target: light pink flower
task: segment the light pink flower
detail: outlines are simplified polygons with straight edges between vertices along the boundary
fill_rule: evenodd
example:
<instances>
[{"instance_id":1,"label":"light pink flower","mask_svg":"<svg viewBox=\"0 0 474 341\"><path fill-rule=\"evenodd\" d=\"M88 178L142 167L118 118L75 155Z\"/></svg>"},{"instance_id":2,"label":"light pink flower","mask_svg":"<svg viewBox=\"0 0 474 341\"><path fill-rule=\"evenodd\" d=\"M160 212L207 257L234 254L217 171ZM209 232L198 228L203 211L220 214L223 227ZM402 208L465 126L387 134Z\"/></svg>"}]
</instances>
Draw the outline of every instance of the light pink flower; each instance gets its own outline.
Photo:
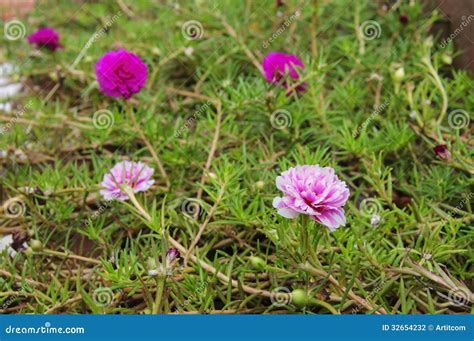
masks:
<instances>
[{"instance_id":1,"label":"light pink flower","mask_svg":"<svg viewBox=\"0 0 474 341\"><path fill-rule=\"evenodd\" d=\"M345 183L339 180L334 171L331 167L321 167L318 165L304 165L291 168L277 177L276 182L277 188L283 192L284 196L274 198L273 202L273 206L278 209L278 213L286 218L294 218L300 214L305 214L310 216L310 218L328 227L332 231L345 224L346 220L343 207L348 199L349 195L349 191Z\"/></svg>"},{"instance_id":2,"label":"light pink flower","mask_svg":"<svg viewBox=\"0 0 474 341\"><path fill-rule=\"evenodd\" d=\"M105 174L101 185L105 188L99 191L107 201L115 199L122 201L129 199L127 195L120 187L122 185L127 185L132 189L134 193L145 191L155 182L151 178L154 172L154 169L147 166L145 164L127 161L124 161L117 164L111 169L109 173Z\"/></svg>"}]
</instances>

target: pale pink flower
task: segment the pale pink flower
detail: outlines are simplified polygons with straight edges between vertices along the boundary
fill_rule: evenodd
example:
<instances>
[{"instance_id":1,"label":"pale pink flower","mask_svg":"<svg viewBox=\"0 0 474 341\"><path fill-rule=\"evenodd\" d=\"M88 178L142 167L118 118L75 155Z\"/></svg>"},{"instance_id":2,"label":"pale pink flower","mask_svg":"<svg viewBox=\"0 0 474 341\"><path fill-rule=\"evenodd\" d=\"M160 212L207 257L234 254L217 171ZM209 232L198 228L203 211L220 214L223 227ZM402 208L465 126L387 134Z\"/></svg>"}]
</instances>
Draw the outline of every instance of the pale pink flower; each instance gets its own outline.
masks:
<instances>
[{"instance_id":1,"label":"pale pink flower","mask_svg":"<svg viewBox=\"0 0 474 341\"><path fill-rule=\"evenodd\" d=\"M274 198L273 202L273 206L278 209L278 213L286 218L294 218L300 214L305 214L310 216L310 218L326 226L332 231L345 224L346 220L343 207L348 199L349 195L349 191L345 183L339 180L334 171L331 167L321 167L318 165L304 165L291 168L277 177L276 182L277 188L283 192L284 196Z\"/></svg>"},{"instance_id":2,"label":"pale pink flower","mask_svg":"<svg viewBox=\"0 0 474 341\"><path fill-rule=\"evenodd\" d=\"M127 200L128 196L120 186L129 186L134 193L146 191L155 182L151 178L155 170L139 162L124 161L117 164L111 169L109 173L105 174L101 185L105 188L99 191L107 201L115 199L122 201Z\"/></svg>"}]
</instances>

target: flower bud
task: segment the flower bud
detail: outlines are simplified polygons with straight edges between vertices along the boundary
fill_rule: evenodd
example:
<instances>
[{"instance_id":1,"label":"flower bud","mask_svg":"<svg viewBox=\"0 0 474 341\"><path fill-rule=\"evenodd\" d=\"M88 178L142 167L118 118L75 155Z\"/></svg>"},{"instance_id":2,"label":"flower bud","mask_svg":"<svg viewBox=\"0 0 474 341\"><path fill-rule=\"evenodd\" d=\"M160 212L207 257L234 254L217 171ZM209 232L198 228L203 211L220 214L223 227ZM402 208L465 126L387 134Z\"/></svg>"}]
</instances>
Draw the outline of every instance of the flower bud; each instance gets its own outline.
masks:
<instances>
[{"instance_id":1,"label":"flower bud","mask_svg":"<svg viewBox=\"0 0 474 341\"><path fill-rule=\"evenodd\" d=\"M292 303L293 303L297 306L304 306L309 304L309 297L305 290L300 289L296 289L291 293Z\"/></svg>"},{"instance_id":2,"label":"flower bud","mask_svg":"<svg viewBox=\"0 0 474 341\"><path fill-rule=\"evenodd\" d=\"M56 73L54 72L50 72L49 75L50 79L54 81L57 81L58 79L58 77Z\"/></svg>"},{"instance_id":3,"label":"flower bud","mask_svg":"<svg viewBox=\"0 0 474 341\"><path fill-rule=\"evenodd\" d=\"M157 265L155 259L154 259L150 257L150 258L147 259L147 269L152 270L157 268Z\"/></svg>"},{"instance_id":4,"label":"flower bud","mask_svg":"<svg viewBox=\"0 0 474 341\"><path fill-rule=\"evenodd\" d=\"M30 246L33 251L41 251L43 248L43 243L42 245L41 241L34 239L33 238L30 242Z\"/></svg>"},{"instance_id":5,"label":"flower bud","mask_svg":"<svg viewBox=\"0 0 474 341\"><path fill-rule=\"evenodd\" d=\"M448 54L443 54L442 56L442 60L444 64L449 65L451 65L453 61L452 57Z\"/></svg>"},{"instance_id":6,"label":"flower bud","mask_svg":"<svg viewBox=\"0 0 474 341\"><path fill-rule=\"evenodd\" d=\"M397 82L401 82L405 76L405 72L403 67L399 67L393 74L393 79Z\"/></svg>"},{"instance_id":7,"label":"flower bud","mask_svg":"<svg viewBox=\"0 0 474 341\"><path fill-rule=\"evenodd\" d=\"M30 256L33 255L34 252L32 248L30 247L26 248L23 252L26 256Z\"/></svg>"},{"instance_id":8,"label":"flower bud","mask_svg":"<svg viewBox=\"0 0 474 341\"><path fill-rule=\"evenodd\" d=\"M217 177L217 175L216 174L212 172L208 172L207 174L210 179L216 179Z\"/></svg>"},{"instance_id":9,"label":"flower bud","mask_svg":"<svg viewBox=\"0 0 474 341\"><path fill-rule=\"evenodd\" d=\"M259 189L263 189L265 185L265 182L263 181L257 181L255 184L256 188Z\"/></svg>"},{"instance_id":10,"label":"flower bud","mask_svg":"<svg viewBox=\"0 0 474 341\"><path fill-rule=\"evenodd\" d=\"M160 272L156 269L152 269L148 270L148 275L151 277L157 276L159 273Z\"/></svg>"},{"instance_id":11,"label":"flower bud","mask_svg":"<svg viewBox=\"0 0 474 341\"><path fill-rule=\"evenodd\" d=\"M251 256L249 259L250 262L253 268L260 271L264 270L266 266L266 262L261 258L256 256Z\"/></svg>"},{"instance_id":12,"label":"flower bud","mask_svg":"<svg viewBox=\"0 0 474 341\"><path fill-rule=\"evenodd\" d=\"M371 220L370 222L373 227L378 227L380 223L381 218L380 215L376 214L374 214L373 216L372 214Z\"/></svg>"},{"instance_id":13,"label":"flower bud","mask_svg":"<svg viewBox=\"0 0 474 341\"><path fill-rule=\"evenodd\" d=\"M433 46L433 38L434 37L430 36L426 39L425 39L424 43L423 43L425 47L430 48Z\"/></svg>"},{"instance_id":14,"label":"flower bud","mask_svg":"<svg viewBox=\"0 0 474 341\"><path fill-rule=\"evenodd\" d=\"M434 147L433 150L436 155L437 156L443 160L448 160L448 162L451 158L452 157L450 152L447 147L447 145L438 145Z\"/></svg>"},{"instance_id":15,"label":"flower bud","mask_svg":"<svg viewBox=\"0 0 474 341\"><path fill-rule=\"evenodd\" d=\"M175 260L181 257L179 250L173 247L167 250L166 258L168 265L174 261Z\"/></svg>"}]
</instances>

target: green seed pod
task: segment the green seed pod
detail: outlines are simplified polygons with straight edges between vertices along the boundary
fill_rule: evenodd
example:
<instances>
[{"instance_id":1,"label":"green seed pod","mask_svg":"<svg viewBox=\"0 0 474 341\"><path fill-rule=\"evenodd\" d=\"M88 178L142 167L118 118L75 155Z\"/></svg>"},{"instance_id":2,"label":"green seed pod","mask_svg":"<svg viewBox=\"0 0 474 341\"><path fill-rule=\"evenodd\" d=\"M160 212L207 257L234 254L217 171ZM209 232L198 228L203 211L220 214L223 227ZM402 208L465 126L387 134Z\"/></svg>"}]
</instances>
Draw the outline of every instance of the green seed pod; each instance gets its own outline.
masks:
<instances>
[{"instance_id":1,"label":"green seed pod","mask_svg":"<svg viewBox=\"0 0 474 341\"><path fill-rule=\"evenodd\" d=\"M393 74L393 79L397 82L401 82L405 76L405 72L403 67L399 67Z\"/></svg>"},{"instance_id":2,"label":"green seed pod","mask_svg":"<svg viewBox=\"0 0 474 341\"><path fill-rule=\"evenodd\" d=\"M150 258L147 259L147 269L149 270L156 269L157 267L157 265L155 259L150 257Z\"/></svg>"},{"instance_id":3,"label":"green seed pod","mask_svg":"<svg viewBox=\"0 0 474 341\"><path fill-rule=\"evenodd\" d=\"M23 252L26 256L30 256L33 255L34 252L32 248L30 247L26 248Z\"/></svg>"},{"instance_id":4,"label":"green seed pod","mask_svg":"<svg viewBox=\"0 0 474 341\"><path fill-rule=\"evenodd\" d=\"M56 73L54 72L50 72L49 75L50 79L54 81L57 81L58 79L58 77Z\"/></svg>"},{"instance_id":5,"label":"green seed pod","mask_svg":"<svg viewBox=\"0 0 474 341\"><path fill-rule=\"evenodd\" d=\"M260 271L264 270L266 266L266 262L261 258L256 256L251 256L249 259L251 264L253 268Z\"/></svg>"},{"instance_id":6,"label":"green seed pod","mask_svg":"<svg viewBox=\"0 0 474 341\"><path fill-rule=\"evenodd\" d=\"M30 242L30 246L33 251L41 251L43 248L43 244L38 240L32 239Z\"/></svg>"},{"instance_id":7,"label":"green seed pod","mask_svg":"<svg viewBox=\"0 0 474 341\"><path fill-rule=\"evenodd\" d=\"M291 293L292 303L293 303L297 306L304 306L309 304L309 297L305 290L300 289L296 289Z\"/></svg>"},{"instance_id":8,"label":"green seed pod","mask_svg":"<svg viewBox=\"0 0 474 341\"><path fill-rule=\"evenodd\" d=\"M427 37L423 43L426 48L431 48L433 45L433 38L434 37L430 36L428 38Z\"/></svg>"},{"instance_id":9,"label":"green seed pod","mask_svg":"<svg viewBox=\"0 0 474 341\"><path fill-rule=\"evenodd\" d=\"M451 65L453 61L452 57L451 56L447 54L443 54L442 56L442 60L444 64L449 65Z\"/></svg>"}]
</instances>

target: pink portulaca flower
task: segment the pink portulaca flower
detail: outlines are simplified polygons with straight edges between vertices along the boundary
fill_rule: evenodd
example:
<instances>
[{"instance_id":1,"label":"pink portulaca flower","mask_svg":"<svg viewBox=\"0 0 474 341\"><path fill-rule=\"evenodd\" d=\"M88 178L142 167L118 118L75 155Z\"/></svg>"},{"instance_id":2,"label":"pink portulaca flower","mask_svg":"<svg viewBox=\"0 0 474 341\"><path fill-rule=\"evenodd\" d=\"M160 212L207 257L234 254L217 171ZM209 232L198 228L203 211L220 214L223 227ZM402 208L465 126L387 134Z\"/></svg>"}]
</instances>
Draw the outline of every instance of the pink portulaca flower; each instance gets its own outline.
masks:
<instances>
[{"instance_id":1,"label":"pink portulaca flower","mask_svg":"<svg viewBox=\"0 0 474 341\"><path fill-rule=\"evenodd\" d=\"M326 226L332 231L336 229L340 226L344 226L346 221L343 207L348 199L349 195L349 191L345 183L339 180L334 171L331 167L321 167L318 165L305 165L291 168L277 177L276 182L277 188L283 192L284 196L274 198L273 202L273 206L278 209L278 213L286 218L293 218L301 214L305 214L310 216L310 218Z\"/></svg>"},{"instance_id":2,"label":"pink portulaca flower","mask_svg":"<svg viewBox=\"0 0 474 341\"><path fill-rule=\"evenodd\" d=\"M105 188L99 191L107 201L115 199L122 201L127 200L128 196L123 187L126 186L135 193L145 191L150 188L155 181L151 178L155 170L139 162L124 161L117 164L111 169L109 173L105 174L101 185Z\"/></svg>"},{"instance_id":3,"label":"pink portulaca flower","mask_svg":"<svg viewBox=\"0 0 474 341\"><path fill-rule=\"evenodd\" d=\"M434 153L440 158L444 160L450 160L452 156L451 155L450 151L448 150L447 145L438 145L433 148Z\"/></svg>"},{"instance_id":4,"label":"pink portulaca flower","mask_svg":"<svg viewBox=\"0 0 474 341\"><path fill-rule=\"evenodd\" d=\"M137 93L144 87L148 74L147 67L140 58L136 55L123 49L116 51L109 51L99 59L96 65L96 75L99 85L99 90L107 96L114 97L121 97L128 100L133 94Z\"/></svg>"},{"instance_id":5,"label":"pink portulaca flower","mask_svg":"<svg viewBox=\"0 0 474 341\"><path fill-rule=\"evenodd\" d=\"M300 77L299 74L304 68L302 61L294 55L277 52L271 52L263 59L263 68L266 80L270 83L282 85L285 89L292 86L288 82L289 79L298 81ZM299 85L294 89L298 92L305 91L308 84L304 83Z\"/></svg>"},{"instance_id":6,"label":"pink portulaca flower","mask_svg":"<svg viewBox=\"0 0 474 341\"><path fill-rule=\"evenodd\" d=\"M29 44L36 45L37 48L45 47L52 51L56 51L59 48L63 48L59 41L60 38L58 33L54 29L47 27L41 28L32 34L27 38Z\"/></svg>"}]
</instances>

